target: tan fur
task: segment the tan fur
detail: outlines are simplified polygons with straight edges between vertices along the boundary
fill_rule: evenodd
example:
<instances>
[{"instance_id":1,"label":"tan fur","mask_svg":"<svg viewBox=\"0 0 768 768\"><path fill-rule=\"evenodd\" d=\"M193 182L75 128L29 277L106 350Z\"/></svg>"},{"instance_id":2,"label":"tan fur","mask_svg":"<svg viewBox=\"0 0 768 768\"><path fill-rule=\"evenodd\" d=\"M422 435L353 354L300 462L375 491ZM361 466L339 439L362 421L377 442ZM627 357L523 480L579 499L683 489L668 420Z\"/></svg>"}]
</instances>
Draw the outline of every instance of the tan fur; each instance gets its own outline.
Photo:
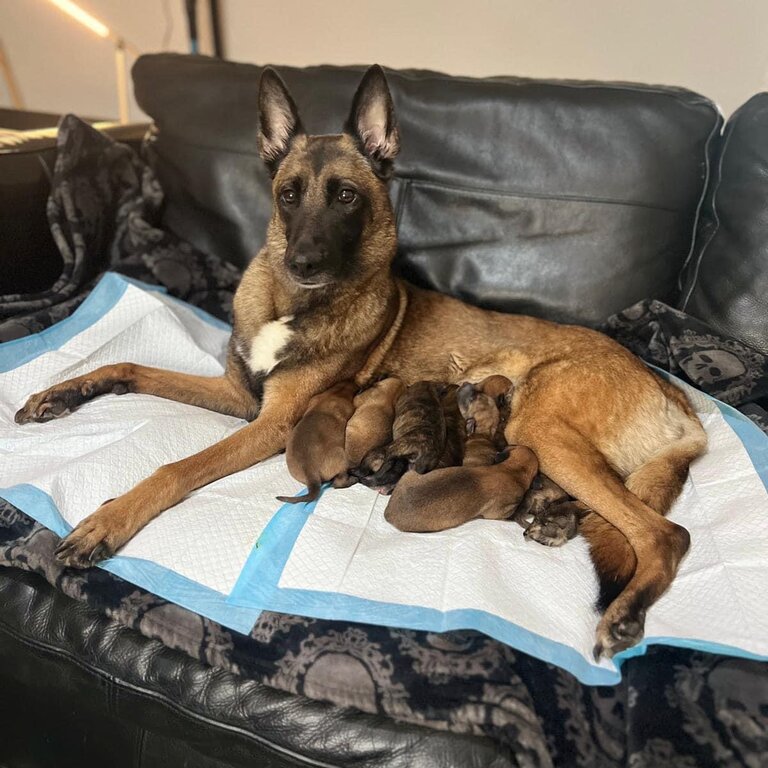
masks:
<instances>
[{"instance_id":1,"label":"tan fur","mask_svg":"<svg viewBox=\"0 0 768 768\"><path fill-rule=\"evenodd\" d=\"M345 449L345 432L348 421L354 412L353 399L357 388L353 381L344 381L333 386L324 392L311 398L305 413L291 433L286 446L286 460L289 471L294 479L309 486L307 495L294 497L278 496L278 500L289 503L310 502L317 498L322 483L329 481L347 469L347 459Z\"/></svg>"},{"instance_id":2,"label":"tan fur","mask_svg":"<svg viewBox=\"0 0 768 768\"><path fill-rule=\"evenodd\" d=\"M368 452L384 445L391 441L396 402L404 391L404 384L398 379L390 377L376 383L356 396L354 400L354 414L347 424L345 447L348 467L357 467Z\"/></svg>"},{"instance_id":3,"label":"tan fur","mask_svg":"<svg viewBox=\"0 0 768 768\"><path fill-rule=\"evenodd\" d=\"M285 448L291 429L304 412L311 397L337 382L364 372L360 384L381 370L410 384L423 379L459 382L503 373L515 385L505 432L507 443L529 445L538 457L542 472L623 534L637 559L632 578L606 611L598 627L596 651L614 652L638 640L645 609L669 586L688 547L688 533L658 513L678 493L687 464L706 449L705 433L682 394L661 380L619 344L594 331L533 318L483 311L446 296L407 285L389 271L396 252L395 219L386 187L350 136L310 137L300 134L294 139L272 182L276 200L284 180L300 175L309 201L322 201L329 177L349 177L365 196L369 213L360 239L357 270L350 278L322 289L322 312L315 310L317 292L295 285L283 264L287 243L284 225L275 205L264 248L247 269L234 301L235 323L226 376L207 384L195 377L137 367L109 366L73 382L64 382L32 397L16 416L20 423L61 415L90 398L113 390L109 383L119 378L122 387L237 414L256 421L221 442L189 458L163 467L124 495L108 502L76 527L57 550L62 562L83 567L119 548L154 517L200 486L259 462ZM238 351L256 338L264 324L286 317L309 317L287 348L276 351L278 362L265 380L262 399ZM312 148L321 146L335 153L333 161L316 169L311 162ZM274 135L268 150L274 156Z\"/></svg>"},{"instance_id":4,"label":"tan fur","mask_svg":"<svg viewBox=\"0 0 768 768\"><path fill-rule=\"evenodd\" d=\"M452 528L477 518L501 520L513 515L537 471L537 461L532 451L522 446L513 446L505 460L492 466L454 467L439 469L422 476L414 472L407 472L395 488L385 511L385 519L400 530L412 532L434 532Z\"/></svg>"},{"instance_id":5,"label":"tan fur","mask_svg":"<svg viewBox=\"0 0 768 768\"><path fill-rule=\"evenodd\" d=\"M488 386L489 378L477 385L465 384L459 388L458 401L461 415L464 420L467 434L462 465L467 467L492 465L496 461L499 451L497 440L499 429L503 429L497 398L506 393L510 385L509 381L500 376L491 378L507 382L503 390L498 392L494 381Z\"/></svg>"}]
</instances>

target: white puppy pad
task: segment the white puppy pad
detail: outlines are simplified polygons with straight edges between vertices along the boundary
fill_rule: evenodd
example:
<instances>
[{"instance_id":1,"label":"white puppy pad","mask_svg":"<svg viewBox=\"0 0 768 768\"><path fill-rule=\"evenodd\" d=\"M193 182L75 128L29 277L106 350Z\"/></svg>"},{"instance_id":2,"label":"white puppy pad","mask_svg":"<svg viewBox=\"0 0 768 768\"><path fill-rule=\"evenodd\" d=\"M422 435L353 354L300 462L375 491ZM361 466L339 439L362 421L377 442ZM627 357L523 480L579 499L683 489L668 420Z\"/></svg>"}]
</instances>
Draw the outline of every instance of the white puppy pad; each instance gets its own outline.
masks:
<instances>
[{"instance_id":1,"label":"white puppy pad","mask_svg":"<svg viewBox=\"0 0 768 768\"><path fill-rule=\"evenodd\" d=\"M230 329L224 325L161 293L137 286L113 274L104 278L75 315L37 336L0 346L0 495L62 535L106 501L121 495L164 464L178 460L202 450L245 426L243 420L146 395L103 396L83 405L74 414L46 423L15 424L13 416L30 394L108 363L130 361L208 377L222 374ZM212 601L218 605L212 618L248 631L259 609L236 612L224 602L262 530L280 505L274 496L297 491L301 487L289 477L282 456L200 489L163 514L137 534L106 567L161 596L205 613Z\"/></svg>"}]
</instances>

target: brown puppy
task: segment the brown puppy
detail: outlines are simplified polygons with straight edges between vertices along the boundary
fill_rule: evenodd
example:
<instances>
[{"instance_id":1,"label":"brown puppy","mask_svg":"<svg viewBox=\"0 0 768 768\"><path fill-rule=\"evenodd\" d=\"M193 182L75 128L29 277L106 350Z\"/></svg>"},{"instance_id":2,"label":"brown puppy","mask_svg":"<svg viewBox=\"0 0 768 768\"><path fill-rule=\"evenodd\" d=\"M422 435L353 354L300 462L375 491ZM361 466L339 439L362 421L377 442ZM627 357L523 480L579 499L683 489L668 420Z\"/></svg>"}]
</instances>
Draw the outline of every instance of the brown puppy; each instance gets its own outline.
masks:
<instances>
[{"instance_id":1,"label":"brown puppy","mask_svg":"<svg viewBox=\"0 0 768 768\"><path fill-rule=\"evenodd\" d=\"M495 400L499 415L499 423L495 438L498 450L502 450L507 444L504 433L510 414L511 400L514 390L512 381L504 375L494 374L483 379L477 386L478 390Z\"/></svg>"},{"instance_id":2,"label":"brown puppy","mask_svg":"<svg viewBox=\"0 0 768 768\"><path fill-rule=\"evenodd\" d=\"M445 395L445 387L433 381L419 381L407 388L396 402L391 443L368 453L358 467L350 471L362 484L388 493L409 468L420 475L437 468L446 450L446 423L441 396Z\"/></svg>"},{"instance_id":3,"label":"brown puppy","mask_svg":"<svg viewBox=\"0 0 768 768\"><path fill-rule=\"evenodd\" d=\"M604 582L614 585L613 598L598 626L596 652L616 653L641 638L645 611L668 588L690 543L687 531L663 517L683 487L689 464L706 450L706 434L682 391L658 377L618 343L595 331L524 316L484 310L404 282L390 269L397 253L396 219L387 187L400 141L394 107L381 67L368 69L355 95L343 133L331 136L307 136L292 97L274 70L264 69L259 95L259 150L272 176L273 210L263 250L251 261L234 299L234 325L225 375L209 378L127 363L110 364L32 395L15 416L20 424L62 417L98 396L128 392L158 396L238 416L254 423L199 453L163 467L129 491L101 506L62 540L56 555L66 566L87 567L109 556L164 510L205 484L246 468L281 451L312 396L351 376L363 387L383 370L409 384L425 379L456 382L503 374L515 383L505 434L506 443L531 446L546 475L595 513L589 527L591 552Z\"/></svg>"},{"instance_id":4,"label":"brown puppy","mask_svg":"<svg viewBox=\"0 0 768 768\"><path fill-rule=\"evenodd\" d=\"M499 452L496 442L496 438L500 424L500 414L496 399L482 392L479 385L464 383L458 390L458 403L462 417L465 423L466 439L464 454L462 465L466 467L487 466L496 463Z\"/></svg>"},{"instance_id":5,"label":"brown puppy","mask_svg":"<svg viewBox=\"0 0 768 768\"><path fill-rule=\"evenodd\" d=\"M345 440L345 448L348 468L358 467L367 453L391 442L396 403L405 390L403 382L393 377L388 377L377 382L354 397L353 403L355 410L346 427ZM356 480L345 472L334 483L335 488L353 484Z\"/></svg>"},{"instance_id":6,"label":"brown puppy","mask_svg":"<svg viewBox=\"0 0 768 768\"><path fill-rule=\"evenodd\" d=\"M513 515L538 469L538 463L532 451L524 446L509 447L502 462L491 466L455 467L439 469L424 476L409 471L395 487L385 512L385 519L400 530L411 532L434 532L448 529L477 518L503 520Z\"/></svg>"},{"instance_id":7,"label":"brown puppy","mask_svg":"<svg viewBox=\"0 0 768 768\"><path fill-rule=\"evenodd\" d=\"M512 393L512 382L504 376L494 375L475 385L466 382L461 387L458 394L460 412L465 421L465 428L467 436L463 466L481 466L495 463L500 449L499 441L503 441L503 433L509 413L509 399Z\"/></svg>"},{"instance_id":8,"label":"brown puppy","mask_svg":"<svg viewBox=\"0 0 768 768\"><path fill-rule=\"evenodd\" d=\"M347 423L354 411L353 400L357 387L353 381L343 381L311 399L304 415L293 430L286 446L286 459L288 468L294 479L308 485L307 495L294 497L278 496L277 500L289 503L311 502L318 497L321 485L347 469L347 460L345 450L345 432Z\"/></svg>"}]
</instances>

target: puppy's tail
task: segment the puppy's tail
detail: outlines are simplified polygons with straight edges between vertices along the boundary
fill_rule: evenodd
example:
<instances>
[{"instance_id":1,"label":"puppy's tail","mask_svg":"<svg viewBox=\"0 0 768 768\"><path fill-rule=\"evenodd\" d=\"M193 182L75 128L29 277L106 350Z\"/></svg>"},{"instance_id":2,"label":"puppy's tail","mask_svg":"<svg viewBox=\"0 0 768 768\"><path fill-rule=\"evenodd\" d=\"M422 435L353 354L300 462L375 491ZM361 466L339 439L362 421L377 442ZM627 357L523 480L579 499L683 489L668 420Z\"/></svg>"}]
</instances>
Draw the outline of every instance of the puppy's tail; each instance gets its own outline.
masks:
<instances>
[{"instance_id":1,"label":"puppy's tail","mask_svg":"<svg viewBox=\"0 0 768 768\"><path fill-rule=\"evenodd\" d=\"M290 497L286 496L276 496L277 500L285 503L289 503L293 504L298 503L309 503L316 500L319 495L321 484L318 482L310 482L308 486L308 492L304 495Z\"/></svg>"},{"instance_id":2,"label":"puppy's tail","mask_svg":"<svg viewBox=\"0 0 768 768\"><path fill-rule=\"evenodd\" d=\"M635 552L624 535L615 527L595 512L587 511L580 520L579 531L586 539L589 545L591 558L599 581L599 594L596 605L601 615L624 589L634 574L637 563Z\"/></svg>"}]
</instances>

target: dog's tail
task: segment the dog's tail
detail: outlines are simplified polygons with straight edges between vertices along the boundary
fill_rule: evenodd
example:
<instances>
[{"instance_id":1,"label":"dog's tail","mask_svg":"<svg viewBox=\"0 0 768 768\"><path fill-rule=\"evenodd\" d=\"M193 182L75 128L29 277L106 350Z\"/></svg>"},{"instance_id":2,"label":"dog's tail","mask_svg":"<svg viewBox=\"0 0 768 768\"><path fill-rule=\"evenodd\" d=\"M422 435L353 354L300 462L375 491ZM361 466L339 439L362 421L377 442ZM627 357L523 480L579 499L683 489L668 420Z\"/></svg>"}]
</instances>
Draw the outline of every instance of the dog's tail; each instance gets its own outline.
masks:
<instances>
[{"instance_id":1,"label":"dog's tail","mask_svg":"<svg viewBox=\"0 0 768 768\"><path fill-rule=\"evenodd\" d=\"M304 495L290 497L286 496L276 496L277 500L285 503L289 503L293 504L298 503L309 503L316 500L319 496L321 484L317 481L308 483L308 492Z\"/></svg>"}]
</instances>

